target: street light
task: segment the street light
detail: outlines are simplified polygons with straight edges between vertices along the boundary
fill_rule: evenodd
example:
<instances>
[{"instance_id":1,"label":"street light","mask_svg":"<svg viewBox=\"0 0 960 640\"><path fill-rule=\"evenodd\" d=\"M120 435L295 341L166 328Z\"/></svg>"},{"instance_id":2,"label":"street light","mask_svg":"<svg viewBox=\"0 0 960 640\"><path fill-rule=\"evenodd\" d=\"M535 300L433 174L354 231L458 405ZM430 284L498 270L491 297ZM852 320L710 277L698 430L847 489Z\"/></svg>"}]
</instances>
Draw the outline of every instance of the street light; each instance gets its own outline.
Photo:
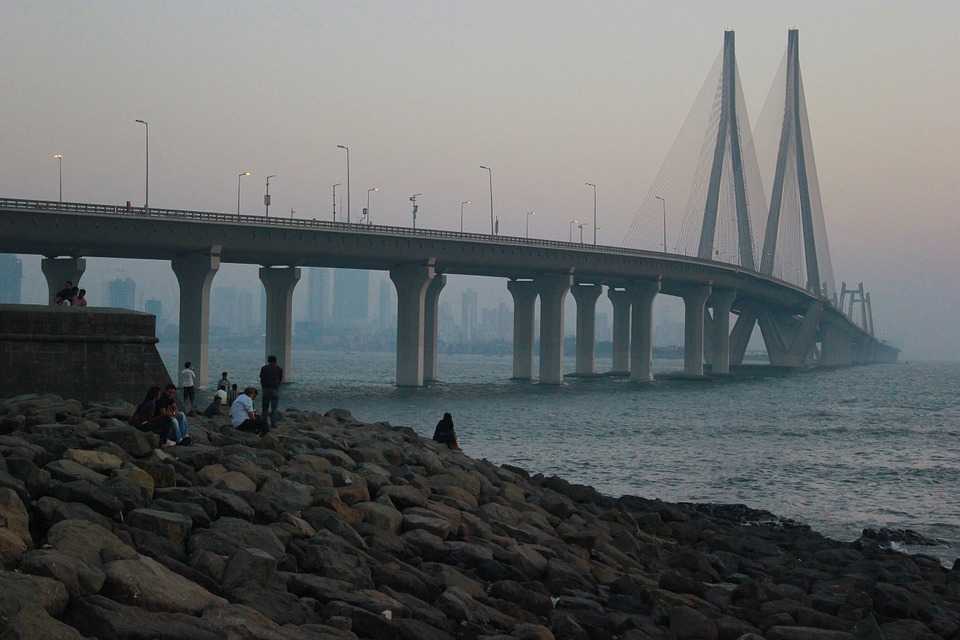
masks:
<instances>
[{"instance_id":1,"label":"street light","mask_svg":"<svg viewBox=\"0 0 960 640\"><path fill-rule=\"evenodd\" d=\"M336 222L337 202L336 190L338 186L341 186L341 183L337 183L332 185L332 194L333 210L333 222Z\"/></svg>"},{"instance_id":2,"label":"street light","mask_svg":"<svg viewBox=\"0 0 960 640\"><path fill-rule=\"evenodd\" d=\"M351 219L351 201L350 197L351 193L350 182L350 148L346 145L337 145L337 148L342 149L346 151L346 158L347 180L346 186L347 192L347 222L350 223Z\"/></svg>"},{"instance_id":3,"label":"street light","mask_svg":"<svg viewBox=\"0 0 960 640\"><path fill-rule=\"evenodd\" d=\"M573 219L569 221L568 236L568 241L572 243L572 233L573 227L574 225L579 223L579 221L575 219Z\"/></svg>"},{"instance_id":4,"label":"street light","mask_svg":"<svg viewBox=\"0 0 960 640\"><path fill-rule=\"evenodd\" d=\"M658 195L654 195L656 199L662 201L663 215L663 252L667 253L666 226L666 201L664 197Z\"/></svg>"},{"instance_id":5,"label":"street light","mask_svg":"<svg viewBox=\"0 0 960 640\"><path fill-rule=\"evenodd\" d=\"M594 199L593 208L594 238L594 245L598 244L597 243L597 185L586 181L585 185L593 189L593 201Z\"/></svg>"},{"instance_id":6,"label":"street light","mask_svg":"<svg viewBox=\"0 0 960 640\"><path fill-rule=\"evenodd\" d=\"M409 200L412 204L412 215L413 229L416 229L416 221L418 209L418 205L416 203L416 198L423 195L422 193L417 193L410 196Z\"/></svg>"},{"instance_id":7,"label":"street light","mask_svg":"<svg viewBox=\"0 0 960 640\"><path fill-rule=\"evenodd\" d=\"M535 211L531 210L526 213L526 238L529 239L529 231L530 217L535 215Z\"/></svg>"},{"instance_id":8,"label":"street light","mask_svg":"<svg viewBox=\"0 0 960 640\"><path fill-rule=\"evenodd\" d=\"M460 206L460 232L463 233L464 208L464 206L472 204L473 201L467 200L465 201L461 201Z\"/></svg>"},{"instance_id":9,"label":"street light","mask_svg":"<svg viewBox=\"0 0 960 640\"><path fill-rule=\"evenodd\" d=\"M245 176L250 176L252 172L246 171L238 174L237 200L237 213L238 219L240 216L240 206L241 184L241 178Z\"/></svg>"},{"instance_id":10,"label":"street light","mask_svg":"<svg viewBox=\"0 0 960 640\"><path fill-rule=\"evenodd\" d=\"M583 229L585 225L584 223L579 223L578 226L580 234L580 236L579 240L580 244L583 244Z\"/></svg>"},{"instance_id":11,"label":"street light","mask_svg":"<svg viewBox=\"0 0 960 640\"><path fill-rule=\"evenodd\" d=\"M493 197L492 174L492 169L489 167L481 165L480 168L488 171L489 183L490 211L491 235L495 235L494 220L494 202Z\"/></svg>"},{"instance_id":12,"label":"street light","mask_svg":"<svg viewBox=\"0 0 960 640\"><path fill-rule=\"evenodd\" d=\"M62 164L63 154L57 153L51 157L58 160L59 188L59 202L63 203L62 192Z\"/></svg>"},{"instance_id":13,"label":"street light","mask_svg":"<svg viewBox=\"0 0 960 640\"><path fill-rule=\"evenodd\" d=\"M370 196L371 192L376 192L379 190L378 187L372 187L367 189L367 205L364 211L364 215L366 219L368 225L372 224L371 219L371 211Z\"/></svg>"},{"instance_id":14,"label":"street light","mask_svg":"<svg viewBox=\"0 0 960 640\"><path fill-rule=\"evenodd\" d=\"M140 119L136 119L135 122L145 125L145 200L144 209L149 211L149 125L147 121Z\"/></svg>"},{"instance_id":15,"label":"street light","mask_svg":"<svg viewBox=\"0 0 960 640\"><path fill-rule=\"evenodd\" d=\"M269 209L271 201L269 190L270 182L271 178L279 177L276 175L268 175L266 178L266 189L264 197L265 212L265 216L269 218Z\"/></svg>"}]
</instances>

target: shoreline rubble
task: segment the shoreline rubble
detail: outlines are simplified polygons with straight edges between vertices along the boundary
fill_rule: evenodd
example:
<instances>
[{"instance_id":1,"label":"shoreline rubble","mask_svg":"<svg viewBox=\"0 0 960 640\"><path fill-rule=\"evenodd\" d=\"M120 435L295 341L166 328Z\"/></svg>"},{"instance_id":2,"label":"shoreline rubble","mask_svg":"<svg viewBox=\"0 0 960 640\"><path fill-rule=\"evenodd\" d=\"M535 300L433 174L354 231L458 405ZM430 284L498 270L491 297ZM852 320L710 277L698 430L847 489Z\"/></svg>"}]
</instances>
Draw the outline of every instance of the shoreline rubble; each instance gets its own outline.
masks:
<instances>
[{"instance_id":1,"label":"shoreline rubble","mask_svg":"<svg viewBox=\"0 0 960 640\"><path fill-rule=\"evenodd\" d=\"M418 436L411 428L360 422L342 408L321 414L286 410L279 428L263 438L233 430L226 418L190 417L193 445L159 450L157 438L125 423L134 406L124 403L82 403L42 394L0 400L0 638L123 638L277 640L442 640L460 638L483 640L960 640L960 562L949 570L931 556L903 554L883 546L905 532L880 532L851 543L832 541L807 526L741 505L670 503L634 496L608 497L589 487L470 457Z\"/></svg>"}]
</instances>

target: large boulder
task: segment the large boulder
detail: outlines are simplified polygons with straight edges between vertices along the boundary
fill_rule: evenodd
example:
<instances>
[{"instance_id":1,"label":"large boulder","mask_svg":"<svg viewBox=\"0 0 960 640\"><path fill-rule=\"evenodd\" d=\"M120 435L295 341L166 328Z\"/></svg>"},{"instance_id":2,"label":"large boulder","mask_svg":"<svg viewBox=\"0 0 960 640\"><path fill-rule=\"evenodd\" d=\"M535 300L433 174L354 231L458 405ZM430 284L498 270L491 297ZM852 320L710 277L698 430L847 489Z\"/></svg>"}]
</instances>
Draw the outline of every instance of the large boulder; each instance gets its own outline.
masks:
<instances>
[{"instance_id":1,"label":"large boulder","mask_svg":"<svg viewBox=\"0 0 960 640\"><path fill-rule=\"evenodd\" d=\"M151 558L141 556L135 559L117 560L104 564L106 580L103 590L104 594L119 602L138 606L151 611L198 614L208 607L226 604L226 600L212 594L202 587L171 571Z\"/></svg>"},{"instance_id":2,"label":"large boulder","mask_svg":"<svg viewBox=\"0 0 960 640\"><path fill-rule=\"evenodd\" d=\"M133 457L141 457L146 456L152 452L154 448L146 433L140 431L133 427L129 426L118 425L113 427L104 428L97 432L96 437L101 440L111 442L118 445Z\"/></svg>"},{"instance_id":3,"label":"large boulder","mask_svg":"<svg viewBox=\"0 0 960 640\"><path fill-rule=\"evenodd\" d=\"M102 587L106 576L99 568L89 565L83 560L54 549L40 549L28 552L21 561L20 570L26 573L53 578L63 584L71 597L75 598L98 593Z\"/></svg>"},{"instance_id":4,"label":"large boulder","mask_svg":"<svg viewBox=\"0 0 960 640\"><path fill-rule=\"evenodd\" d=\"M105 451L77 449L69 449L64 453L64 458L100 473L106 473L123 466L123 458Z\"/></svg>"},{"instance_id":5,"label":"large boulder","mask_svg":"<svg viewBox=\"0 0 960 640\"><path fill-rule=\"evenodd\" d=\"M106 480L107 476L91 469L75 461L66 459L62 459L48 463L45 468L54 479L63 482L68 482L76 480L85 480L93 484L98 485L102 483Z\"/></svg>"},{"instance_id":6,"label":"large boulder","mask_svg":"<svg viewBox=\"0 0 960 640\"><path fill-rule=\"evenodd\" d=\"M55 616L62 614L68 603L68 593L66 587L58 581L50 578L0 570L0 619L5 615L9 615L27 606L36 606Z\"/></svg>"},{"instance_id":7,"label":"large boulder","mask_svg":"<svg viewBox=\"0 0 960 640\"><path fill-rule=\"evenodd\" d=\"M120 559L133 559L138 557L137 551L124 543L112 533L100 526L85 520L64 520L54 525L48 533L47 537L49 546L67 555L81 560L91 567L99 567L106 563Z\"/></svg>"},{"instance_id":8,"label":"large boulder","mask_svg":"<svg viewBox=\"0 0 960 640\"><path fill-rule=\"evenodd\" d=\"M352 507L363 514L363 521L369 524L375 528L380 529L394 533L398 533L401 529L403 521L403 516L395 507L377 502L361 502Z\"/></svg>"},{"instance_id":9,"label":"large boulder","mask_svg":"<svg viewBox=\"0 0 960 640\"><path fill-rule=\"evenodd\" d=\"M313 501L313 489L305 484L285 479L268 479L259 490L259 494L272 502L280 512L298 512L310 506Z\"/></svg>"},{"instance_id":10,"label":"large boulder","mask_svg":"<svg viewBox=\"0 0 960 640\"><path fill-rule=\"evenodd\" d=\"M5 640L84 640L84 638L78 631L54 618L42 608L34 606L26 606L7 618L3 638Z\"/></svg>"},{"instance_id":11,"label":"large boulder","mask_svg":"<svg viewBox=\"0 0 960 640\"><path fill-rule=\"evenodd\" d=\"M99 595L82 599L72 606L67 621L84 634L104 640L129 640L134 639L167 640L223 640L224 636L219 627L213 623L188 614L152 612L141 608L124 605Z\"/></svg>"},{"instance_id":12,"label":"large boulder","mask_svg":"<svg viewBox=\"0 0 960 640\"><path fill-rule=\"evenodd\" d=\"M191 518L179 513L154 509L144 508L131 511L126 518L126 523L130 526L145 530L164 538L174 545L183 546L190 535L193 523Z\"/></svg>"}]
</instances>

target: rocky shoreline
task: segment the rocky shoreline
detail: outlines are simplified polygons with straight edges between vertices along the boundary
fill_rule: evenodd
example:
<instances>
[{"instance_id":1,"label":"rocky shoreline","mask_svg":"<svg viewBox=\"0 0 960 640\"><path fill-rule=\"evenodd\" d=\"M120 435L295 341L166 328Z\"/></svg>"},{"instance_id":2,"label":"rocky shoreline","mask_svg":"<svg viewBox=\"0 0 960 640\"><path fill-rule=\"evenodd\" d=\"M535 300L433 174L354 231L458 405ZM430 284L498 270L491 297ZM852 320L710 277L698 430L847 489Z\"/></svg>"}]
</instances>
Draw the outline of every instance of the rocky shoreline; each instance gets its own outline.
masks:
<instances>
[{"instance_id":1,"label":"rocky shoreline","mask_svg":"<svg viewBox=\"0 0 960 640\"><path fill-rule=\"evenodd\" d=\"M589 487L452 452L404 427L362 423L342 409L322 414L287 411L281 427L263 439L231 429L225 418L191 418L193 446L158 449L156 438L125 424L134 407L126 404L82 404L50 395L30 395L0 402L0 639L341 640L357 638L411 640L475 639L494 640L689 640L960 640L960 565L947 570L934 558L888 550L881 535L846 544L831 540L802 525L738 505L674 504L631 496L610 498Z\"/></svg>"}]
</instances>

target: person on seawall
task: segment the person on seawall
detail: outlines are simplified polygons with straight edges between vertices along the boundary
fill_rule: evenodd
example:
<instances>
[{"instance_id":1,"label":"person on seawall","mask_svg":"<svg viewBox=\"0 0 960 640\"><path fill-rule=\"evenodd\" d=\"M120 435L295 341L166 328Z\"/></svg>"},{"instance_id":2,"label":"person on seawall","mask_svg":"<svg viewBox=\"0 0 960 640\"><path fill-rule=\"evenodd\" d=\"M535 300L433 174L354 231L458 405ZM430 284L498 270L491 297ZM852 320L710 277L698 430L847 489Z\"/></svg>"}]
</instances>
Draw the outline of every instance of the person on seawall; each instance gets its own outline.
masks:
<instances>
[{"instance_id":1,"label":"person on seawall","mask_svg":"<svg viewBox=\"0 0 960 640\"><path fill-rule=\"evenodd\" d=\"M85 307L87 306L86 293L86 289L79 289L77 295L71 301L71 306Z\"/></svg>"},{"instance_id":2,"label":"person on seawall","mask_svg":"<svg viewBox=\"0 0 960 640\"><path fill-rule=\"evenodd\" d=\"M241 431L257 433L262 436L269 432L269 427L262 417L258 417L255 411L254 405L254 401L257 395L257 389L254 387L246 387L243 392L238 396L231 406L230 411L231 423L233 427Z\"/></svg>"},{"instance_id":3,"label":"person on seawall","mask_svg":"<svg viewBox=\"0 0 960 640\"><path fill-rule=\"evenodd\" d=\"M451 414L445 412L442 419L437 423L433 437L434 441L447 445L447 447L453 450L460 450Z\"/></svg>"},{"instance_id":4,"label":"person on seawall","mask_svg":"<svg viewBox=\"0 0 960 640\"><path fill-rule=\"evenodd\" d=\"M263 392L263 396L261 404L262 412L262 419L268 423L269 428L276 428L276 412L278 407L279 397L279 388L283 380L283 369L278 365L276 356L272 355L267 357L267 364L262 367L260 371L260 381Z\"/></svg>"},{"instance_id":5,"label":"person on seawall","mask_svg":"<svg viewBox=\"0 0 960 640\"><path fill-rule=\"evenodd\" d=\"M66 281L64 286L55 296L55 305L71 304L73 299L75 298L79 290L73 283L72 281Z\"/></svg>"},{"instance_id":6,"label":"person on seawall","mask_svg":"<svg viewBox=\"0 0 960 640\"><path fill-rule=\"evenodd\" d=\"M184 364L184 368L179 375L179 380L182 391L184 402L184 408L186 413L193 411L195 402L195 390L196 374L191 367L192 363L188 361Z\"/></svg>"}]
</instances>

